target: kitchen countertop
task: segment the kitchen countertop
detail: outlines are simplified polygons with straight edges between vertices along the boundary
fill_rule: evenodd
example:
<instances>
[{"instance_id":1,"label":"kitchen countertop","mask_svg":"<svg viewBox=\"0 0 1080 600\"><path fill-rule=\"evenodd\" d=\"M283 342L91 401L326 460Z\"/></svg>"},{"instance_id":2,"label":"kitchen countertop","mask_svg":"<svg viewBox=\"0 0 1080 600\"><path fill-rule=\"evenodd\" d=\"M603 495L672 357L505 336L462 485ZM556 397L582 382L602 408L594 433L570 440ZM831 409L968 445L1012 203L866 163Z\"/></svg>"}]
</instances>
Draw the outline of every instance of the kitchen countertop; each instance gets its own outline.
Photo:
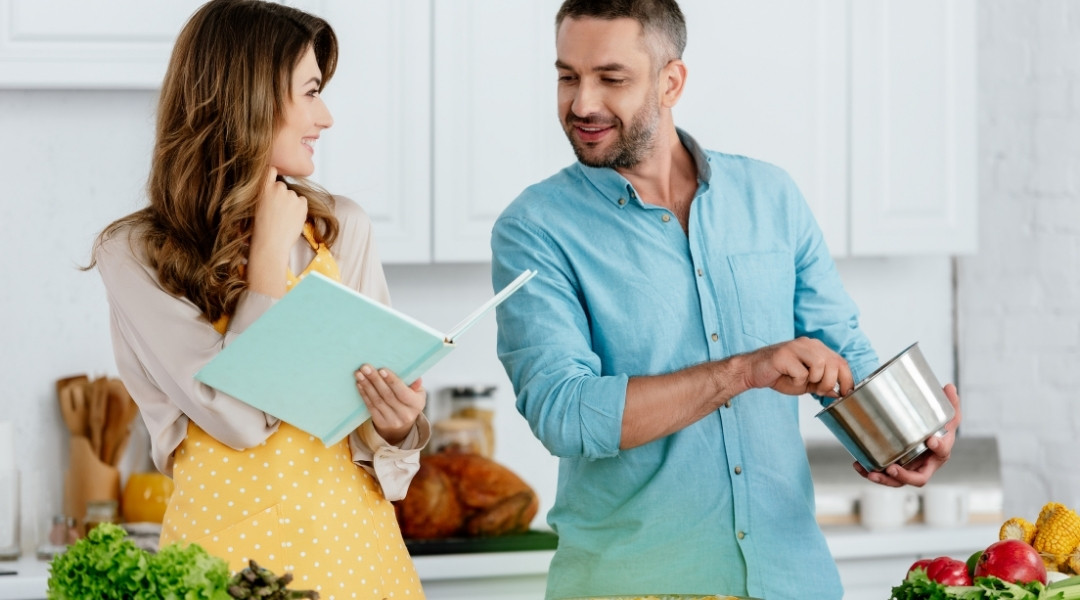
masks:
<instances>
[{"instance_id":1,"label":"kitchen countertop","mask_svg":"<svg viewBox=\"0 0 1080 600\"><path fill-rule=\"evenodd\" d=\"M936 528L914 523L892 531L871 531L857 525L823 527L830 550L837 561L895 556L918 555L935 556L964 552L963 560L974 549L983 548L998 540L1000 523L994 524L975 524L952 528Z\"/></svg>"},{"instance_id":2,"label":"kitchen countertop","mask_svg":"<svg viewBox=\"0 0 1080 600\"><path fill-rule=\"evenodd\" d=\"M831 551L837 561L911 555L930 556L947 555L987 546L997 539L999 524L980 524L946 529L929 527L922 525L909 525L893 531L870 531L859 526L829 526L823 528ZM477 553L419 556L413 559L422 581L432 581L525 576L546 573L554 550L533 550L529 551ZM0 575L0 600L39 600L45 597L48 575L48 563L30 556L11 562L0 562L0 571L17 570L18 575Z\"/></svg>"}]
</instances>

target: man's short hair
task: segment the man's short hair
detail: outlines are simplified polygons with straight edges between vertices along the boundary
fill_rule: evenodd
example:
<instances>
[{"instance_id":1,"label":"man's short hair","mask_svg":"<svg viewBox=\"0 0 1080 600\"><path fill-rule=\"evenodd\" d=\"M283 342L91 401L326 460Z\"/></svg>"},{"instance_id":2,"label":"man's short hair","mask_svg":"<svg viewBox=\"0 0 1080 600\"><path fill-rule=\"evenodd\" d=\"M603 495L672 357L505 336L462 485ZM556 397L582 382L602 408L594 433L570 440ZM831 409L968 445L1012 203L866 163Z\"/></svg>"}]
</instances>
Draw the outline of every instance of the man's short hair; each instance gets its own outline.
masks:
<instances>
[{"instance_id":1,"label":"man's short hair","mask_svg":"<svg viewBox=\"0 0 1080 600\"><path fill-rule=\"evenodd\" d=\"M687 38L685 20L676 0L565 0L557 13L555 21L557 30L565 18L594 18L608 20L627 18L636 20L641 26L646 37L653 36L659 43L659 47L653 47L654 58L658 69L672 60L682 58Z\"/></svg>"}]
</instances>

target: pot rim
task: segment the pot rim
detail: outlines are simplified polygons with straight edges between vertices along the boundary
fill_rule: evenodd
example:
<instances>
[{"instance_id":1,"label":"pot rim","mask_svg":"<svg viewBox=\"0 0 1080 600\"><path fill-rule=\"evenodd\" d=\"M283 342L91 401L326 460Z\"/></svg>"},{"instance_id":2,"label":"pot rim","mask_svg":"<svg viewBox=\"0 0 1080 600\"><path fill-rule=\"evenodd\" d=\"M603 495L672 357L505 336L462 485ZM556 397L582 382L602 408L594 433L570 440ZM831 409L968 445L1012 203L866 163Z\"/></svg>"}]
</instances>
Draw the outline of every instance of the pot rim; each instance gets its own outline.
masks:
<instances>
[{"instance_id":1,"label":"pot rim","mask_svg":"<svg viewBox=\"0 0 1080 600\"><path fill-rule=\"evenodd\" d=\"M863 388L888 369L910 353L913 349L917 347L919 342L917 340L885 363L879 367L869 375L857 383L851 393L834 400L820 410L815 416L816 417L833 409L846 400L853 397Z\"/></svg>"}]
</instances>

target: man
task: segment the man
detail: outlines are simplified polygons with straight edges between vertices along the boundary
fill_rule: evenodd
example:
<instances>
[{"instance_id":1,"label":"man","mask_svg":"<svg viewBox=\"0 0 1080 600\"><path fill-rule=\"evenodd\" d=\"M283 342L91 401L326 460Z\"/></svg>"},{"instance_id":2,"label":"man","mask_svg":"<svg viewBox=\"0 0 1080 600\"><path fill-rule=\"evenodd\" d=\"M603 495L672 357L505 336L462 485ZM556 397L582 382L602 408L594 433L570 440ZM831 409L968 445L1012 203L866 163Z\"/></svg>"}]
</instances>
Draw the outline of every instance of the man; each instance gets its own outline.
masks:
<instances>
[{"instance_id":1,"label":"man","mask_svg":"<svg viewBox=\"0 0 1080 600\"><path fill-rule=\"evenodd\" d=\"M687 70L681 58L686 36L682 14L673 0L566 0L556 18L559 115L579 162L525 191L502 213L493 230L493 284L498 290L526 267L538 270L538 277L498 307L499 355L517 392L517 406L548 450L560 457L558 494L548 519L561 538L548 576L548 599L605 594L721 593L781 599L840 599L842 592L837 570L814 518L813 489L798 423L797 396L807 393L833 399L876 369L878 359L858 324L858 311L844 290L815 220L793 181L781 169L759 161L707 151L674 125L671 111L681 96ZM953 434L927 442L932 452L904 469L893 466L885 473L861 474L877 484L922 485L947 458L954 441ZM955 389L949 384L945 393L959 409Z\"/></svg>"}]
</instances>

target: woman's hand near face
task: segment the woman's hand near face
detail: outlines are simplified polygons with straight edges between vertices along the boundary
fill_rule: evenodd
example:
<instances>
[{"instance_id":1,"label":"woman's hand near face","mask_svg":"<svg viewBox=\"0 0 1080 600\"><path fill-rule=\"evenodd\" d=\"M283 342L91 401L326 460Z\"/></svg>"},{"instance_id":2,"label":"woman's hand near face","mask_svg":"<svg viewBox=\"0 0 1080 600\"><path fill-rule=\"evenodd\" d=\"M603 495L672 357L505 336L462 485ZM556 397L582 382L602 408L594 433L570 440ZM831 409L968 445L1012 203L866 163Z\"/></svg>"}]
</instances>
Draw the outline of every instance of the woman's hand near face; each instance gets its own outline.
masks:
<instances>
[{"instance_id":1,"label":"woman's hand near face","mask_svg":"<svg viewBox=\"0 0 1080 600\"><path fill-rule=\"evenodd\" d=\"M307 200L288 188L284 182L277 180L277 169L270 166L256 208L246 276L249 289L278 298L285 294L288 262L291 249L302 233L307 216Z\"/></svg>"},{"instance_id":2,"label":"woman's hand near face","mask_svg":"<svg viewBox=\"0 0 1080 600\"><path fill-rule=\"evenodd\" d=\"M386 368L376 369L370 365L366 364L355 372L358 390L370 413L376 432L391 445L398 445L409 433L426 404L426 392L420 379L407 386L396 374Z\"/></svg>"}]
</instances>

